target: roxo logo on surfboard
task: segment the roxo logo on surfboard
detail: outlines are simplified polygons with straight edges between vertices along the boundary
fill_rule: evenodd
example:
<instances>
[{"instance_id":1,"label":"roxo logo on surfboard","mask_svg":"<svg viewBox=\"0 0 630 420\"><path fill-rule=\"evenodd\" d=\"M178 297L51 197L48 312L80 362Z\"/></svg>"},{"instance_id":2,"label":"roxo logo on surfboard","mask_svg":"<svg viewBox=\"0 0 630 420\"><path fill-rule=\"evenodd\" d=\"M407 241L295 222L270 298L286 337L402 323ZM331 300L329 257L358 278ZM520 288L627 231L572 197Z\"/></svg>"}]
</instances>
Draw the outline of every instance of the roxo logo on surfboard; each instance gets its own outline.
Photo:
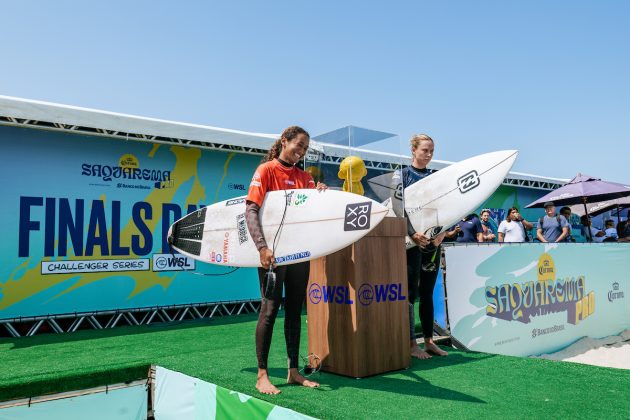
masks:
<instances>
[{"instance_id":1,"label":"roxo logo on surfboard","mask_svg":"<svg viewBox=\"0 0 630 420\"><path fill-rule=\"evenodd\" d=\"M466 193L470 191L480 185L480 179L478 174L476 170L472 170L459 178L457 181L458 187L461 193Z\"/></svg>"},{"instance_id":2,"label":"roxo logo on surfboard","mask_svg":"<svg viewBox=\"0 0 630 420\"><path fill-rule=\"evenodd\" d=\"M361 203L349 204L346 206L344 223L344 231L365 230L370 229L371 206L371 202L363 202Z\"/></svg>"}]
</instances>

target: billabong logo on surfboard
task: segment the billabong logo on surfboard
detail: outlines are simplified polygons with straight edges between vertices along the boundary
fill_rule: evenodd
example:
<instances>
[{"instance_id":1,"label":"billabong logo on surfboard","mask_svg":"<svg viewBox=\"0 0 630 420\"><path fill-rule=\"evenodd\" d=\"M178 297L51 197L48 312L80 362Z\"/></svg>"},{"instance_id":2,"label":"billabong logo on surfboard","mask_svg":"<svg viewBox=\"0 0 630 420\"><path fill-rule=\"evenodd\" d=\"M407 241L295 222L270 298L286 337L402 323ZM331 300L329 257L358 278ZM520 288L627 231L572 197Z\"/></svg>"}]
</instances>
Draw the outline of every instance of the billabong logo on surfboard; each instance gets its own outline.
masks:
<instances>
[{"instance_id":1,"label":"billabong logo on surfboard","mask_svg":"<svg viewBox=\"0 0 630 420\"><path fill-rule=\"evenodd\" d=\"M480 183L480 179L478 174L476 170L472 170L459 178L457 181L458 187L462 194L466 193L477 187Z\"/></svg>"},{"instance_id":2,"label":"billabong logo on surfboard","mask_svg":"<svg viewBox=\"0 0 630 420\"><path fill-rule=\"evenodd\" d=\"M362 203L348 204L346 207L344 222L344 231L365 230L370 228L371 202L360 202Z\"/></svg>"}]
</instances>

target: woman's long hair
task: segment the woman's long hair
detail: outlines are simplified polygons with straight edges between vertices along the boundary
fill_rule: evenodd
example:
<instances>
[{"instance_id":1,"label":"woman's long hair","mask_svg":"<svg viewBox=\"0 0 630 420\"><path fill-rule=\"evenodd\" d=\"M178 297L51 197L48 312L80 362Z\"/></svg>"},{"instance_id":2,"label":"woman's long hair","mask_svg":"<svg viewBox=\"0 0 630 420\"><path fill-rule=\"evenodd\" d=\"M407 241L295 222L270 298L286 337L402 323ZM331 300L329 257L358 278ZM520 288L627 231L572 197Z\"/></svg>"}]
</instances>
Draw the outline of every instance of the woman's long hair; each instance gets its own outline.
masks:
<instances>
[{"instance_id":1,"label":"woman's long hair","mask_svg":"<svg viewBox=\"0 0 630 420\"><path fill-rule=\"evenodd\" d=\"M511 219L510 218L510 216L513 211L517 211L518 213L518 208L514 207L511 207L508 211L506 215L506 219L505 219L508 223Z\"/></svg>"},{"instance_id":2,"label":"woman's long hair","mask_svg":"<svg viewBox=\"0 0 630 420\"><path fill-rule=\"evenodd\" d=\"M284 139L290 141L296 138L299 134L303 134L310 138L309 133L304 129L298 126L290 126L283 131L280 138L277 140L275 142L269 150L266 156L262 158L262 163L264 163L272 160L278 158L282 149L282 140Z\"/></svg>"}]
</instances>

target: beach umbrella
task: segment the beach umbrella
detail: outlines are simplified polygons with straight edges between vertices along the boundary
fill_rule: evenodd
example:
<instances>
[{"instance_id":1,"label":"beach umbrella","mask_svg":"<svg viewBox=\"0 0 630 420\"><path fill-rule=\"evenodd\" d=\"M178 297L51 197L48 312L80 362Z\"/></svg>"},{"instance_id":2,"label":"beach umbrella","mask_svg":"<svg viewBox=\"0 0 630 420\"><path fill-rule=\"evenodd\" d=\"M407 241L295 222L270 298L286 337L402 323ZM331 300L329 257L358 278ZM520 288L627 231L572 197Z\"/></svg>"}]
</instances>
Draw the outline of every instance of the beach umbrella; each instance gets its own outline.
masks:
<instances>
[{"instance_id":1,"label":"beach umbrella","mask_svg":"<svg viewBox=\"0 0 630 420\"><path fill-rule=\"evenodd\" d=\"M620 222L621 212L622 209L630 207L630 196L618 199L600 201L602 202L591 203L587 204L587 208L585 212L584 206L580 204L570 206L571 212L580 216L581 216L587 213L591 216L596 216L610 210L616 209L617 213L618 223Z\"/></svg>"},{"instance_id":2,"label":"beach umbrella","mask_svg":"<svg viewBox=\"0 0 630 420\"><path fill-rule=\"evenodd\" d=\"M582 204L585 213L588 217L589 212L587 206L590 203L597 203L602 201L618 199L630 196L630 185L604 181L598 178L578 173L576 177L563 186L549 193L526 206L526 208L543 208L545 202L552 202L557 206L566 206Z\"/></svg>"}]
</instances>

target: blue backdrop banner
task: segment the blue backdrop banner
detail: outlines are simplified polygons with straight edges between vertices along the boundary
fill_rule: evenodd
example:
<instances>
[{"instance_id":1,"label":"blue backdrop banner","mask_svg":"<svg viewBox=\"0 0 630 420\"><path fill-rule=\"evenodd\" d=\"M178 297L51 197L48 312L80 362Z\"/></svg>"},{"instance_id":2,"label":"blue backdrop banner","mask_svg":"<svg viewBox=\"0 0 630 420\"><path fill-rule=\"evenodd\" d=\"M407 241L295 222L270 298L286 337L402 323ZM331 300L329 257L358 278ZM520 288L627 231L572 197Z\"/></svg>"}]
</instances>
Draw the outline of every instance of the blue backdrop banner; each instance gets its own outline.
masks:
<instances>
[{"instance_id":1,"label":"blue backdrop banner","mask_svg":"<svg viewBox=\"0 0 630 420\"><path fill-rule=\"evenodd\" d=\"M194 273L221 274L230 270L171 255L166 239L167 230L173 221L201 206L245 194L253 173L260 160L260 156L213 151L175 146L125 141L24 128L0 127L0 175L3 180L0 225L3 237L0 247L3 262L0 266L0 319L40 315L259 298L257 275L254 269L242 269L225 276L201 276Z\"/></svg>"}]
</instances>

